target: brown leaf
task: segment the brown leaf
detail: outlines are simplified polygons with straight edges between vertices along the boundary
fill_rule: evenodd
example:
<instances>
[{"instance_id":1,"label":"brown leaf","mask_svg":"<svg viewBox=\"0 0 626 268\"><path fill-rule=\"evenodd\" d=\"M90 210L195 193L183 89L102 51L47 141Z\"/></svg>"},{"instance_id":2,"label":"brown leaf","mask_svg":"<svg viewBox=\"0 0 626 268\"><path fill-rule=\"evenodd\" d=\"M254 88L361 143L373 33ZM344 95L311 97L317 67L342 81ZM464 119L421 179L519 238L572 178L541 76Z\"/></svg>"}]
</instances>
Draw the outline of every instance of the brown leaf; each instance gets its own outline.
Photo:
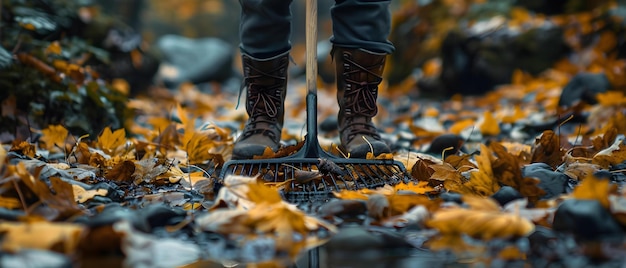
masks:
<instances>
[{"instance_id":1,"label":"brown leaf","mask_svg":"<svg viewBox=\"0 0 626 268\"><path fill-rule=\"evenodd\" d=\"M434 180L440 181L446 183L446 182L454 184L463 184L463 175L458 171L451 165L447 163L445 163L438 165L430 165L430 169L434 170L434 172L429 179ZM451 188L447 190L452 190Z\"/></svg>"},{"instance_id":2,"label":"brown leaf","mask_svg":"<svg viewBox=\"0 0 626 268\"><path fill-rule=\"evenodd\" d=\"M539 163L537 162L545 163L555 168L563 162L564 151L561 148L559 137L554 132L550 130L545 130L542 134L535 142L535 145L532 150L531 162L534 163Z\"/></svg>"},{"instance_id":3,"label":"brown leaf","mask_svg":"<svg viewBox=\"0 0 626 268\"><path fill-rule=\"evenodd\" d=\"M34 158L34 157L36 153L36 149L35 145L25 141L14 140L11 147L9 151L18 153L29 157Z\"/></svg>"},{"instance_id":4,"label":"brown leaf","mask_svg":"<svg viewBox=\"0 0 626 268\"><path fill-rule=\"evenodd\" d=\"M523 196L529 198L531 203L535 203L541 196L545 195L545 191L538 186L540 180L533 178L523 178L521 170L522 165L519 161L518 158L508 153L503 146L496 142L492 142L489 147L492 149L497 158L493 160L492 164L493 174L498 180L502 184L515 188Z\"/></svg>"},{"instance_id":5,"label":"brown leaf","mask_svg":"<svg viewBox=\"0 0 626 268\"><path fill-rule=\"evenodd\" d=\"M614 144L607 148L599 152L593 156L592 163L597 165L603 168L609 168L610 166L619 164L626 161L626 146L623 142L623 139L617 139Z\"/></svg>"},{"instance_id":6,"label":"brown leaf","mask_svg":"<svg viewBox=\"0 0 626 268\"><path fill-rule=\"evenodd\" d=\"M307 170L293 169L293 179L300 184L307 183L314 180L318 181L322 179L323 177L322 173L318 171L314 170Z\"/></svg>"},{"instance_id":7,"label":"brown leaf","mask_svg":"<svg viewBox=\"0 0 626 268\"><path fill-rule=\"evenodd\" d=\"M431 166L433 163L429 162L429 160L427 160L419 158L412 167L411 170L411 177L416 180L423 180L427 178L430 178L434 172Z\"/></svg>"},{"instance_id":8,"label":"brown leaf","mask_svg":"<svg viewBox=\"0 0 626 268\"><path fill-rule=\"evenodd\" d=\"M133 181L133 175L135 172L136 167L133 161L129 160L126 160L119 163L105 173L105 177L109 180L121 182L129 182Z\"/></svg>"},{"instance_id":9,"label":"brown leaf","mask_svg":"<svg viewBox=\"0 0 626 268\"><path fill-rule=\"evenodd\" d=\"M135 169L131 177L133 178L133 182L137 185L143 182L151 182L158 176L168 171L170 166L169 160L158 158L149 158L142 160L138 161L134 161Z\"/></svg>"},{"instance_id":10,"label":"brown leaf","mask_svg":"<svg viewBox=\"0 0 626 268\"><path fill-rule=\"evenodd\" d=\"M472 155L470 154L460 155L451 155L445 158L445 162L450 164L453 167L460 172L464 172L476 168L476 166L471 160Z\"/></svg>"},{"instance_id":11,"label":"brown leaf","mask_svg":"<svg viewBox=\"0 0 626 268\"><path fill-rule=\"evenodd\" d=\"M23 162L19 162L11 172L18 176L23 183L37 196L42 203L58 212L58 217L65 218L84 213L84 211L75 201L72 186L58 177L49 177L50 188L46 183L39 179L39 173L43 166L36 168L35 174L31 175L27 170Z\"/></svg>"}]
</instances>

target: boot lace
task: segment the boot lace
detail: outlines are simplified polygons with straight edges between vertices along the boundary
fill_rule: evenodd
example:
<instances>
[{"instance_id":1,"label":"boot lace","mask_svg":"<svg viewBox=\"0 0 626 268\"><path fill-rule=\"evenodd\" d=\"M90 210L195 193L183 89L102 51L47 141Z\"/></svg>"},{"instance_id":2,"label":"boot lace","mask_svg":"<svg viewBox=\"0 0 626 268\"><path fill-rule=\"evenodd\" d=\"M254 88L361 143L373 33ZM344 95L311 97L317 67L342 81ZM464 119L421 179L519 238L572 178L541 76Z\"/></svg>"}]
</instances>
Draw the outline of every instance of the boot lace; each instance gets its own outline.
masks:
<instances>
[{"instance_id":1,"label":"boot lace","mask_svg":"<svg viewBox=\"0 0 626 268\"><path fill-rule=\"evenodd\" d=\"M371 66L362 66L349 57L344 57L344 64L354 67L343 73L346 83L346 90L344 94L346 101L345 106L346 124L345 131L348 131L348 140L351 140L358 135L361 136L370 136L375 139L380 139L377 129L368 118L374 117L377 113L377 103L376 105L378 85L383 81L381 76L369 70L378 68L380 64L375 64ZM361 77L362 72L368 73L368 77L373 77L373 79L363 79L366 81L356 81L350 77Z\"/></svg>"},{"instance_id":2,"label":"boot lace","mask_svg":"<svg viewBox=\"0 0 626 268\"><path fill-rule=\"evenodd\" d=\"M285 75L281 75L281 69L286 67L282 65L274 69L266 72L249 64L250 71L245 77L239 92L238 101L238 105L244 88L247 88L247 109L250 117L249 122L245 127L242 136L247 137L257 134L261 134L269 137L277 143L280 138L280 131L278 125L278 118L282 104L282 86L287 78ZM262 82L268 79L274 79L275 82L268 86Z\"/></svg>"}]
</instances>

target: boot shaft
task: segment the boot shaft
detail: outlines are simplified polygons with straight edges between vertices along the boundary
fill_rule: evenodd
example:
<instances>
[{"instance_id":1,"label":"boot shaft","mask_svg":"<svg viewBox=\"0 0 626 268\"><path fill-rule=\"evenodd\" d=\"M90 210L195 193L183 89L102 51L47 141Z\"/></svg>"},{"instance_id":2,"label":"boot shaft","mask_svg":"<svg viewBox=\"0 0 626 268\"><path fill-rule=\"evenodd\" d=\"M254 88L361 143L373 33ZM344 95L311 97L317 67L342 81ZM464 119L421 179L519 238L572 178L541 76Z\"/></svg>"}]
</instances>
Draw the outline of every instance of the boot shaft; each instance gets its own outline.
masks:
<instances>
[{"instance_id":1,"label":"boot shaft","mask_svg":"<svg viewBox=\"0 0 626 268\"><path fill-rule=\"evenodd\" d=\"M341 127L346 117L360 117L369 122L378 112L377 105L378 87L382 81L382 76L386 58L386 54L379 54L358 49L350 49L334 47L332 54L336 64L337 94L337 98L340 110L338 119Z\"/></svg>"},{"instance_id":2,"label":"boot shaft","mask_svg":"<svg viewBox=\"0 0 626 268\"><path fill-rule=\"evenodd\" d=\"M287 72L289 61L288 52L272 58L266 59L258 59L246 54L242 54L242 62L244 79L242 89L247 90L246 101L246 109L249 116L253 120L259 117L272 120L277 120L282 127L284 112L284 102L286 94L287 80Z\"/></svg>"}]
</instances>

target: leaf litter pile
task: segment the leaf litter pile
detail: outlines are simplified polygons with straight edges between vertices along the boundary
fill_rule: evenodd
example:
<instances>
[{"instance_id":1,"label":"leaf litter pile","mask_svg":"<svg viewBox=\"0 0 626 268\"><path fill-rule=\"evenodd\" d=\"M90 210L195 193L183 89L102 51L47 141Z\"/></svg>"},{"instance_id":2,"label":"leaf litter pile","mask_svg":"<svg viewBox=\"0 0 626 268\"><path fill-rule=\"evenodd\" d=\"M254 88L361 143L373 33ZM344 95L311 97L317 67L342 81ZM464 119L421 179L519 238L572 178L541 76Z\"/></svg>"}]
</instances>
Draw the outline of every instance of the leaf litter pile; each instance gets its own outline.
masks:
<instances>
[{"instance_id":1,"label":"leaf litter pile","mask_svg":"<svg viewBox=\"0 0 626 268\"><path fill-rule=\"evenodd\" d=\"M265 267L289 266L314 247L324 250L322 261L328 264L349 265L381 263L395 267L454 264L494 266L517 265L582 267L596 265L618 265L624 263L626 215L626 142L625 61L610 53L616 44L616 35L600 34L601 42L575 47L578 58L564 59L537 76L515 70L511 82L481 96L456 96L444 101L400 98L409 89L403 84L382 88L378 123L395 150L393 154L367 157L396 159L407 166L409 181L372 189L336 191L331 199L291 205L282 198L283 193L296 190L287 186L320 179L310 172L295 173L291 181L267 183L262 176L217 176L223 163L230 158L233 142L245 119L243 109L235 109L237 95L225 90L206 93L186 83L174 91L156 87L147 94L131 98L126 105L132 115L121 129L104 126L98 135L71 132L62 123L32 129L31 138L16 138L0 147L0 262L4 268L29 262L34 267L66 267L73 263L88 266L122 264L128 267L200 267L245 265ZM262 158L290 155L301 146L304 120L304 84L298 77L290 84L284 145L278 153L267 152ZM580 72L606 74L614 88L593 94L592 100L564 106L558 104L565 87ZM585 14L558 21L568 27L569 42L579 43L590 26ZM320 119L331 117L337 111L324 105L334 99L332 86L320 82ZM338 155L336 131L321 132L320 141L325 149ZM10 100L2 105L3 116L17 113ZM425 75L435 75L441 71L436 62L430 62ZM53 68L46 76L63 74Z\"/></svg>"}]
</instances>

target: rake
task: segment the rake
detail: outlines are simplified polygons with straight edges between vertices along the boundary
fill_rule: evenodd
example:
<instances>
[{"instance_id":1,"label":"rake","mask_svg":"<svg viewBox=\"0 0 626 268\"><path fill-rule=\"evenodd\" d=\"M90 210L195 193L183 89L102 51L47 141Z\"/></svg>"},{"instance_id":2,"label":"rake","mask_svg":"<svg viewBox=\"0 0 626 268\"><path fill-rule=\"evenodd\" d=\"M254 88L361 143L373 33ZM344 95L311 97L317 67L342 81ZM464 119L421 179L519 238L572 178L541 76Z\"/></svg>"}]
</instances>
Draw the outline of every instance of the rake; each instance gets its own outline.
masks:
<instances>
[{"instance_id":1,"label":"rake","mask_svg":"<svg viewBox=\"0 0 626 268\"><path fill-rule=\"evenodd\" d=\"M224 164L220 173L221 180L230 174L249 176L260 176L267 182L284 183L283 196L287 201L296 203L317 200L325 200L331 197L332 192L346 190L372 189L387 184L393 185L403 181L407 181L409 177L403 164L392 159L356 159L339 157L324 151L319 144L317 126L317 4L317 0L306 0L306 85L307 89L306 102L306 127L307 133L304 138L304 143L298 151L288 156L268 159L230 160Z\"/></svg>"}]
</instances>

